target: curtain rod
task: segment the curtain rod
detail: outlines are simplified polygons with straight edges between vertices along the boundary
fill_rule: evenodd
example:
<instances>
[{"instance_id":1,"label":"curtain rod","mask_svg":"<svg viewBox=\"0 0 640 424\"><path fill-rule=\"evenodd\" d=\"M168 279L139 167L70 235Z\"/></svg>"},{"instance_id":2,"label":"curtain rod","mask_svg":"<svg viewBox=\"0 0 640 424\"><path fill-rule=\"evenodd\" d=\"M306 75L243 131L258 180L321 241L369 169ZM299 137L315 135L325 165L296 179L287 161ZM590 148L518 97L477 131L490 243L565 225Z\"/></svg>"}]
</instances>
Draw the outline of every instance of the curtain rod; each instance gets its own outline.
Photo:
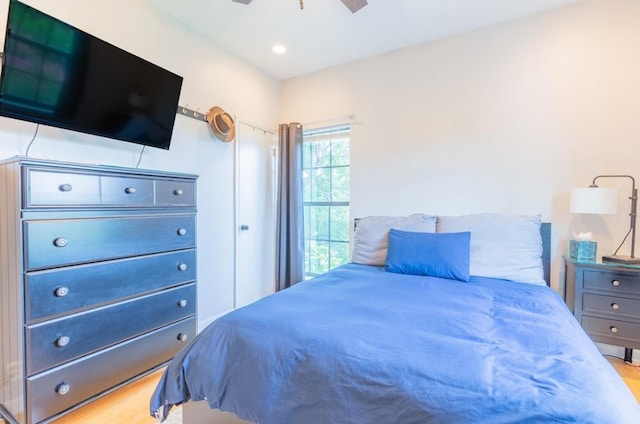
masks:
<instances>
[{"instance_id":1,"label":"curtain rod","mask_svg":"<svg viewBox=\"0 0 640 424\"><path fill-rule=\"evenodd\" d=\"M355 121L355 115L354 113L343 116L341 116L333 118L315 121L310 122L306 122L302 124L303 126L315 124L328 122L341 120L348 119L351 121Z\"/></svg>"}]
</instances>

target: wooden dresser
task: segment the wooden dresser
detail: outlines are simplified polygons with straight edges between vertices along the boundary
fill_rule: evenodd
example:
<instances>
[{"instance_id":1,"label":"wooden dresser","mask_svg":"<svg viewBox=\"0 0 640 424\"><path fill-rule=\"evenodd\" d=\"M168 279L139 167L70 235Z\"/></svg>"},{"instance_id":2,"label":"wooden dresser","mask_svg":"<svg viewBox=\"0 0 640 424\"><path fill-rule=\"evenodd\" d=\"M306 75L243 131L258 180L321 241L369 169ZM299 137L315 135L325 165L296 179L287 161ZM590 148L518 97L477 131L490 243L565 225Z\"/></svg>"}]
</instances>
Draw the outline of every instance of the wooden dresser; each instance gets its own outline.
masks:
<instances>
[{"instance_id":1,"label":"wooden dresser","mask_svg":"<svg viewBox=\"0 0 640 424\"><path fill-rule=\"evenodd\" d=\"M196 332L196 176L116 167L94 166L16 158L0 163L0 357L2 361L0 403L20 423L31 424L49 420L97 396L156 369L175 355Z\"/></svg>"},{"instance_id":2,"label":"wooden dresser","mask_svg":"<svg viewBox=\"0 0 640 424\"><path fill-rule=\"evenodd\" d=\"M594 341L624 347L628 349L640 349L640 266L628 266L615 263L587 262L578 261L565 257L565 298L568 305L584 329ZM628 351L625 356L629 355Z\"/></svg>"}]
</instances>

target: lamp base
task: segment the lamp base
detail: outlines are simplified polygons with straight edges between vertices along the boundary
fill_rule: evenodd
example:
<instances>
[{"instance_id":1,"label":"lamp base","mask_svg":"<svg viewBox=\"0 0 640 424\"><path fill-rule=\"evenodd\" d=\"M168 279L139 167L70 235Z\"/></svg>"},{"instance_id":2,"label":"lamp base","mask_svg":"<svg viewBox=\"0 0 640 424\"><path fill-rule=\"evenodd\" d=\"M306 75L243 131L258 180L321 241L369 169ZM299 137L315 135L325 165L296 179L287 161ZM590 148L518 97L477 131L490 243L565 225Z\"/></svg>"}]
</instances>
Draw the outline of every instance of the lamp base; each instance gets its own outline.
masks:
<instances>
[{"instance_id":1,"label":"lamp base","mask_svg":"<svg viewBox=\"0 0 640 424\"><path fill-rule=\"evenodd\" d=\"M640 264L640 257L635 257L631 258L630 256L614 255L610 256L603 256L602 259L603 262L611 262L631 265Z\"/></svg>"}]
</instances>

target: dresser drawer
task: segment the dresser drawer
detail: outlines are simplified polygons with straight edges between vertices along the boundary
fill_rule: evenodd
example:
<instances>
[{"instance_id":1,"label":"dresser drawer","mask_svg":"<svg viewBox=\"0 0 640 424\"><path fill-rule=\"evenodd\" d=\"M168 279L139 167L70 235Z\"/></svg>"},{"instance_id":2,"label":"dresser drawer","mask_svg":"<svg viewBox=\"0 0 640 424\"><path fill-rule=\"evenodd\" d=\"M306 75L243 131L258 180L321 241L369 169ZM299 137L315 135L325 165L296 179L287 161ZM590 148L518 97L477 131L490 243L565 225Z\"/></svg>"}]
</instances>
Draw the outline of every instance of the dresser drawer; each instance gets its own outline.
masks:
<instances>
[{"instance_id":1,"label":"dresser drawer","mask_svg":"<svg viewBox=\"0 0 640 424\"><path fill-rule=\"evenodd\" d=\"M584 281L584 290L593 290L608 291L612 293L619 293L636 294L640 295L640 274L636 273L630 273L610 271L585 270L583 275Z\"/></svg>"},{"instance_id":2,"label":"dresser drawer","mask_svg":"<svg viewBox=\"0 0 640 424\"><path fill-rule=\"evenodd\" d=\"M155 192L156 194L156 205L163 206L195 206L196 202L195 183L193 182L168 180L156 180Z\"/></svg>"},{"instance_id":3,"label":"dresser drawer","mask_svg":"<svg viewBox=\"0 0 640 424\"><path fill-rule=\"evenodd\" d=\"M640 342L640 323L628 322L612 319L600 318L584 315L582 317L582 325L586 332L598 341L615 345L626 346L638 345Z\"/></svg>"},{"instance_id":4,"label":"dresser drawer","mask_svg":"<svg viewBox=\"0 0 640 424\"><path fill-rule=\"evenodd\" d=\"M26 379L27 422L38 422L62 412L91 397L101 393L127 380L133 376L139 375L170 360L186 343L180 338L192 339L196 333L196 318L189 318L89 356Z\"/></svg>"},{"instance_id":5,"label":"dresser drawer","mask_svg":"<svg viewBox=\"0 0 640 424\"><path fill-rule=\"evenodd\" d=\"M636 318L640 319L640 299L632 299L599 294L583 293L583 313L587 314L592 313L609 314L613 317L626 318Z\"/></svg>"},{"instance_id":6,"label":"dresser drawer","mask_svg":"<svg viewBox=\"0 0 640 424\"><path fill-rule=\"evenodd\" d=\"M30 270L126 257L195 247L195 214L179 215L124 217L113 218L40 220L24 221L25 255L25 269Z\"/></svg>"},{"instance_id":7,"label":"dresser drawer","mask_svg":"<svg viewBox=\"0 0 640 424\"><path fill-rule=\"evenodd\" d=\"M151 330L195 314L196 284L189 284L184 286L82 313L36 325L27 326L25 331L26 351L25 364L27 375L31 375Z\"/></svg>"},{"instance_id":8,"label":"dresser drawer","mask_svg":"<svg viewBox=\"0 0 640 424\"><path fill-rule=\"evenodd\" d=\"M101 202L103 206L110 206L114 205L123 206L152 206L154 203L154 180L143 178L114 177L106 176L100 177L101 185Z\"/></svg>"},{"instance_id":9,"label":"dresser drawer","mask_svg":"<svg viewBox=\"0 0 640 424\"><path fill-rule=\"evenodd\" d=\"M191 249L186 250L125 259L26 273L25 278L25 314L28 325L47 318L78 312L82 310L134 296L196 280L196 251Z\"/></svg>"},{"instance_id":10,"label":"dresser drawer","mask_svg":"<svg viewBox=\"0 0 640 424\"><path fill-rule=\"evenodd\" d=\"M50 170L46 170L26 169L26 183L25 207L44 207L53 206L57 207L87 205L96 205L100 203L100 181L99 176L80 173L66 172L62 172Z\"/></svg>"}]
</instances>

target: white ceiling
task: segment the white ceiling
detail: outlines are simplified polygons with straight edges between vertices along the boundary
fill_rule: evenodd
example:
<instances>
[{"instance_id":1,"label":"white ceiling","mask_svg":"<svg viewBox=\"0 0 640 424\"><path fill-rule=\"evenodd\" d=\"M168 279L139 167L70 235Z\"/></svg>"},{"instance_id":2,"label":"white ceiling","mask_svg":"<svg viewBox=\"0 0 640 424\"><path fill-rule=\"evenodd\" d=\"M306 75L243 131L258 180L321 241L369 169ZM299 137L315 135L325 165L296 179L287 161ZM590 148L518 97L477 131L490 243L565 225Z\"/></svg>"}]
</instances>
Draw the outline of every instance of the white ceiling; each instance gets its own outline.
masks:
<instances>
[{"instance_id":1,"label":"white ceiling","mask_svg":"<svg viewBox=\"0 0 640 424\"><path fill-rule=\"evenodd\" d=\"M434 40L561 7L582 0L370 0L368 5L353 15L339 0L304 0L304 10L300 10L299 0L255 0L248 6L228 0L148 0L155 6L187 27L277 79L286 79L321 69L401 48ZM285 55L277 56L270 49L275 44L284 44L288 50Z\"/></svg>"}]
</instances>

